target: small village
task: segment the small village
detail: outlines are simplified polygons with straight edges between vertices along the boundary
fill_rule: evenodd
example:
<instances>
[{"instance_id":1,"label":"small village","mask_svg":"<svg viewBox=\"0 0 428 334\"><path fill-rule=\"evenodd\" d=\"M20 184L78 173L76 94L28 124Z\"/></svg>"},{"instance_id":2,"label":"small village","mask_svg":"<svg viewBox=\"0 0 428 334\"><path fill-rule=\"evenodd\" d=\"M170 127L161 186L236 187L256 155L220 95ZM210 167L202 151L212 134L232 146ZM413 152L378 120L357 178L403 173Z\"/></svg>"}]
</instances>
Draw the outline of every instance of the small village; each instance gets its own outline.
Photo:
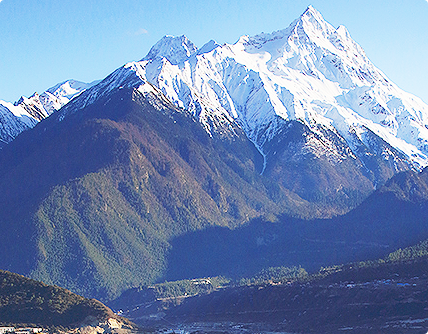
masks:
<instances>
[{"instance_id":1,"label":"small village","mask_svg":"<svg viewBox=\"0 0 428 334\"><path fill-rule=\"evenodd\" d=\"M23 328L7 327L0 327L0 334L37 334L44 334L44 332L43 328L39 328L27 327Z\"/></svg>"}]
</instances>

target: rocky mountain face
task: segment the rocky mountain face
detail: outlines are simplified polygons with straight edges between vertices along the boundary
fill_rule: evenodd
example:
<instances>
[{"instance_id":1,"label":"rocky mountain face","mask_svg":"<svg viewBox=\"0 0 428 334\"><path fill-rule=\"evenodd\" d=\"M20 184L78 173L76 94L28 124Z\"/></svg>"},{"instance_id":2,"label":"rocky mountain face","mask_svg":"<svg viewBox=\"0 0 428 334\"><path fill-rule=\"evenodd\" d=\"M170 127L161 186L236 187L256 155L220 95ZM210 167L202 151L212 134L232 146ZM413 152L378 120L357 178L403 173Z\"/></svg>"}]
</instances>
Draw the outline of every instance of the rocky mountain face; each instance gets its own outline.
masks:
<instances>
[{"instance_id":1,"label":"rocky mountain face","mask_svg":"<svg viewBox=\"0 0 428 334\"><path fill-rule=\"evenodd\" d=\"M340 220L308 222L297 218L309 219L331 217L353 209L397 172L420 169L426 164L427 106L391 83L369 60L343 27L335 28L328 24L314 8L310 8L285 30L253 37L244 36L234 45L219 45L211 41L198 50L186 37L164 37L141 61L128 63L94 85L62 84L41 95L18 101L17 106L1 102L6 145L0 150L0 223L6 243L0 243L0 267L63 286L85 295L108 299L131 287L181 275L184 267L193 269L184 274L203 273L207 265L213 272L237 267L236 275L254 270L253 259L262 267L273 259L281 265L290 258L317 266L352 254L352 246L357 246L361 256L383 247L384 239L378 240L366 212L374 213L377 204L364 204L347 215L345 229L341 229ZM252 232L251 222L263 222L257 227L263 232L267 223L273 230L255 241L257 246L249 254L246 247L254 244L234 238L244 224ZM341 244L344 236L350 245L344 253L339 246L332 255L324 245ZM211 250L191 238L206 233L219 239L208 239ZM206 254L213 255L208 262L186 263L182 259L202 259ZM408 242L424 223L419 221L410 231ZM31 127L51 112L48 117L10 142L17 132ZM226 230L228 239L222 234L210 234L213 227ZM381 218L379 231L388 231L387 220ZM323 253L314 259L314 249L322 243ZM420 219L420 209L411 202L410 208ZM394 211L379 204L386 215ZM394 229L387 237L396 238L398 229ZM270 245L266 253L261 252L259 246ZM318 240L315 248L305 239ZM270 256L273 246L281 250ZM405 221L399 220L395 227L402 227ZM299 238L289 239L297 232ZM404 218L399 213L394 219Z\"/></svg>"},{"instance_id":2,"label":"rocky mountain face","mask_svg":"<svg viewBox=\"0 0 428 334\"><path fill-rule=\"evenodd\" d=\"M69 80L58 84L41 94L35 93L30 98L22 97L13 104L0 100L0 147L12 141L17 135L23 131L31 128L67 103L74 97L80 94L81 92L95 84L96 82L88 84L73 80Z\"/></svg>"}]
</instances>

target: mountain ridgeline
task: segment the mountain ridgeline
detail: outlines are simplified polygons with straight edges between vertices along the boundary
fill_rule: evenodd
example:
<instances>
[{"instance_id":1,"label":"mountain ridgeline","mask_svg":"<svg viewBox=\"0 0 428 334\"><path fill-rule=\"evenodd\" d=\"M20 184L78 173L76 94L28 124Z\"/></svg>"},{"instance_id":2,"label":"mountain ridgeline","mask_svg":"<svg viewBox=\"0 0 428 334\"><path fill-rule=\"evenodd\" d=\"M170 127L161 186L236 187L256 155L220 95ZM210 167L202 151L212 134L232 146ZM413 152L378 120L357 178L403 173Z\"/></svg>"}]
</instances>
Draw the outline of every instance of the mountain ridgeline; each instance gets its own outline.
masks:
<instances>
[{"instance_id":1,"label":"mountain ridgeline","mask_svg":"<svg viewBox=\"0 0 428 334\"><path fill-rule=\"evenodd\" d=\"M52 87L41 94L35 93L28 98L23 96L13 104L0 100L0 148L13 140L18 134L35 126L40 121L44 119L59 109L73 98L79 95L81 92L97 83L97 81L90 83L85 83L73 80L67 80Z\"/></svg>"},{"instance_id":2,"label":"mountain ridgeline","mask_svg":"<svg viewBox=\"0 0 428 334\"><path fill-rule=\"evenodd\" d=\"M378 256L427 238L424 214L426 207L427 171L419 172L427 163L428 107L419 100L396 87L371 63L344 27L332 28L314 8L310 8L284 31L250 37L245 36L233 45L221 45L211 42L198 50L186 37L166 37L157 43L143 60L126 64L98 83L79 86L62 107L28 131L24 131L0 150L0 224L5 242L0 243L0 267L65 287L83 295L109 300L129 288L163 280L224 275L232 277L249 276L267 267L288 265L315 269L323 265ZM2 104L2 112L9 117L6 107Z\"/></svg>"}]
</instances>

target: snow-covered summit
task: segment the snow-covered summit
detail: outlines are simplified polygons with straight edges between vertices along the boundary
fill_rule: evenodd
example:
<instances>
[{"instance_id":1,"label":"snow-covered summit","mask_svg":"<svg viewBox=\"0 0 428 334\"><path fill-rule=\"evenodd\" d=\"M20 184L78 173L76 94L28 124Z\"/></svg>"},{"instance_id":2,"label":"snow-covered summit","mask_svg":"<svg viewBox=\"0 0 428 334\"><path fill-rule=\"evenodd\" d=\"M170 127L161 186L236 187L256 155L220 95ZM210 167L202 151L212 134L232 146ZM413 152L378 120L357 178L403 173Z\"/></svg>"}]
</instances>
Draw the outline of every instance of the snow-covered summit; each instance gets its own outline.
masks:
<instances>
[{"instance_id":1,"label":"snow-covered summit","mask_svg":"<svg viewBox=\"0 0 428 334\"><path fill-rule=\"evenodd\" d=\"M96 81L89 83L85 83L80 81L72 80L67 80L56 85L50 88L40 95L40 99L46 111L49 115L56 111L66 104L72 99L80 94L87 89L98 83L100 81Z\"/></svg>"},{"instance_id":2,"label":"snow-covered summit","mask_svg":"<svg viewBox=\"0 0 428 334\"><path fill-rule=\"evenodd\" d=\"M136 87L148 83L155 87L176 105L191 112L211 135L221 132L238 125L244 130L248 138L253 141L263 155L268 154L267 147L282 129L282 123L290 121L299 121L318 135L320 127L338 134L344 139L356 156L364 154L358 147L371 147L373 135L378 137L406 156L416 168L427 166L428 160L428 106L416 97L401 90L370 62L364 51L353 39L344 26L336 28L329 24L315 8L309 6L305 12L286 29L254 36L243 36L234 44L219 45L212 40L199 49L184 36L176 37L166 36L159 41L141 61L128 63L113 73L87 93L83 100L87 104L103 94L119 87ZM385 159L390 159L389 153L384 153Z\"/></svg>"},{"instance_id":3,"label":"snow-covered summit","mask_svg":"<svg viewBox=\"0 0 428 334\"><path fill-rule=\"evenodd\" d=\"M69 100L88 88L99 82L100 81L96 81L89 83L73 80L67 80L56 85L48 89L45 93L49 93L60 99L64 99L65 98Z\"/></svg>"},{"instance_id":4,"label":"snow-covered summit","mask_svg":"<svg viewBox=\"0 0 428 334\"><path fill-rule=\"evenodd\" d=\"M41 94L35 93L28 98L23 96L13 104L0 100L0 142L4 144L8 143L15 138L18 134L27 129L33 127L40 121L59 109L66 104L72 99L88 88L100 81L95 81L91 83L86 83L74 80L67 80L52 87Z\"/></svg>"},{"instance_id":5,"label":"snow-covered summit","mask_svg":"<svg viewBox=\"0 0 428 334\"><path fill-rule=\"evenodd\" d=\"M215 131L214 125L209 123L210 117L221 117L227 121L237 122L245 131L248 137L263 151L263 146L273 138L278 130L278 119L300 121L314 129L320 125L339 132L349 143L351 147L355 144L355 139L364 142L364 133L370 131L377 135L410 158L418 166L426 166L428 159L428 130L424 127L428 122L428 107L419 99L403 91L387 79L385 75L371 63L364 51L351 37L344 26L336 28L327 22L317 10L310 5L307 10L287 28L271 33L264 33L254 36L243 36L234 44L219 45L212 40L199 50L184 36L176 37L166 36L157 43L142 61L128 64L126 68L134 71L141 80L150 82L159 89L178 106L185 108L194 113L210 132Z\"/></svg>"},{"instance_id":6,"label":"snow-covered summit","mask_svg":"<svg viewBox=\"0 0 428 334\"><path fill-rule=\"evenodd\" d=\"M148 54L143 60L150 60L166 58L170 63L175 65L180 63L187 59L198 51L198 48L184 35L177 37L166 35L152 47Z\"/></svg>"}]
</instances>

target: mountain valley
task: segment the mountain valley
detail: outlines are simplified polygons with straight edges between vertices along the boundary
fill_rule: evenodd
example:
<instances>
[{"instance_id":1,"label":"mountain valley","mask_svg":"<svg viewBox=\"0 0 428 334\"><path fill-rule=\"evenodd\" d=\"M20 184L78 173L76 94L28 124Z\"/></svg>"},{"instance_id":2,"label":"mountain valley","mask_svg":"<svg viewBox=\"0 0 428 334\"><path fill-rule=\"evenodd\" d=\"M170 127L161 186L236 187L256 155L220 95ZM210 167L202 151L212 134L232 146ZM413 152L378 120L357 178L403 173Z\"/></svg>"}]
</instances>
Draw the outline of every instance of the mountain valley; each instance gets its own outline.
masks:
<instances>
[{"instance_id":1,"label":"mountain valley","mask_svg":"<svg viewBox=\"0 0 428 334\"><path fill-rule=\"evenodd\" d=\"M263 270L252 277L235 280L216 277L168 282L129 290L110 304L123 315L135 321L144 328L156 328L161 332L167 328L188 333L244 333L248 332L271 333L341 333L345 332L358 333L425 333L428 326L426 276L428 248L427 240L413 246L390 253L382 259L324 267L310 274L300 267L272 267Z\"/></svg>"}]
</instances>

